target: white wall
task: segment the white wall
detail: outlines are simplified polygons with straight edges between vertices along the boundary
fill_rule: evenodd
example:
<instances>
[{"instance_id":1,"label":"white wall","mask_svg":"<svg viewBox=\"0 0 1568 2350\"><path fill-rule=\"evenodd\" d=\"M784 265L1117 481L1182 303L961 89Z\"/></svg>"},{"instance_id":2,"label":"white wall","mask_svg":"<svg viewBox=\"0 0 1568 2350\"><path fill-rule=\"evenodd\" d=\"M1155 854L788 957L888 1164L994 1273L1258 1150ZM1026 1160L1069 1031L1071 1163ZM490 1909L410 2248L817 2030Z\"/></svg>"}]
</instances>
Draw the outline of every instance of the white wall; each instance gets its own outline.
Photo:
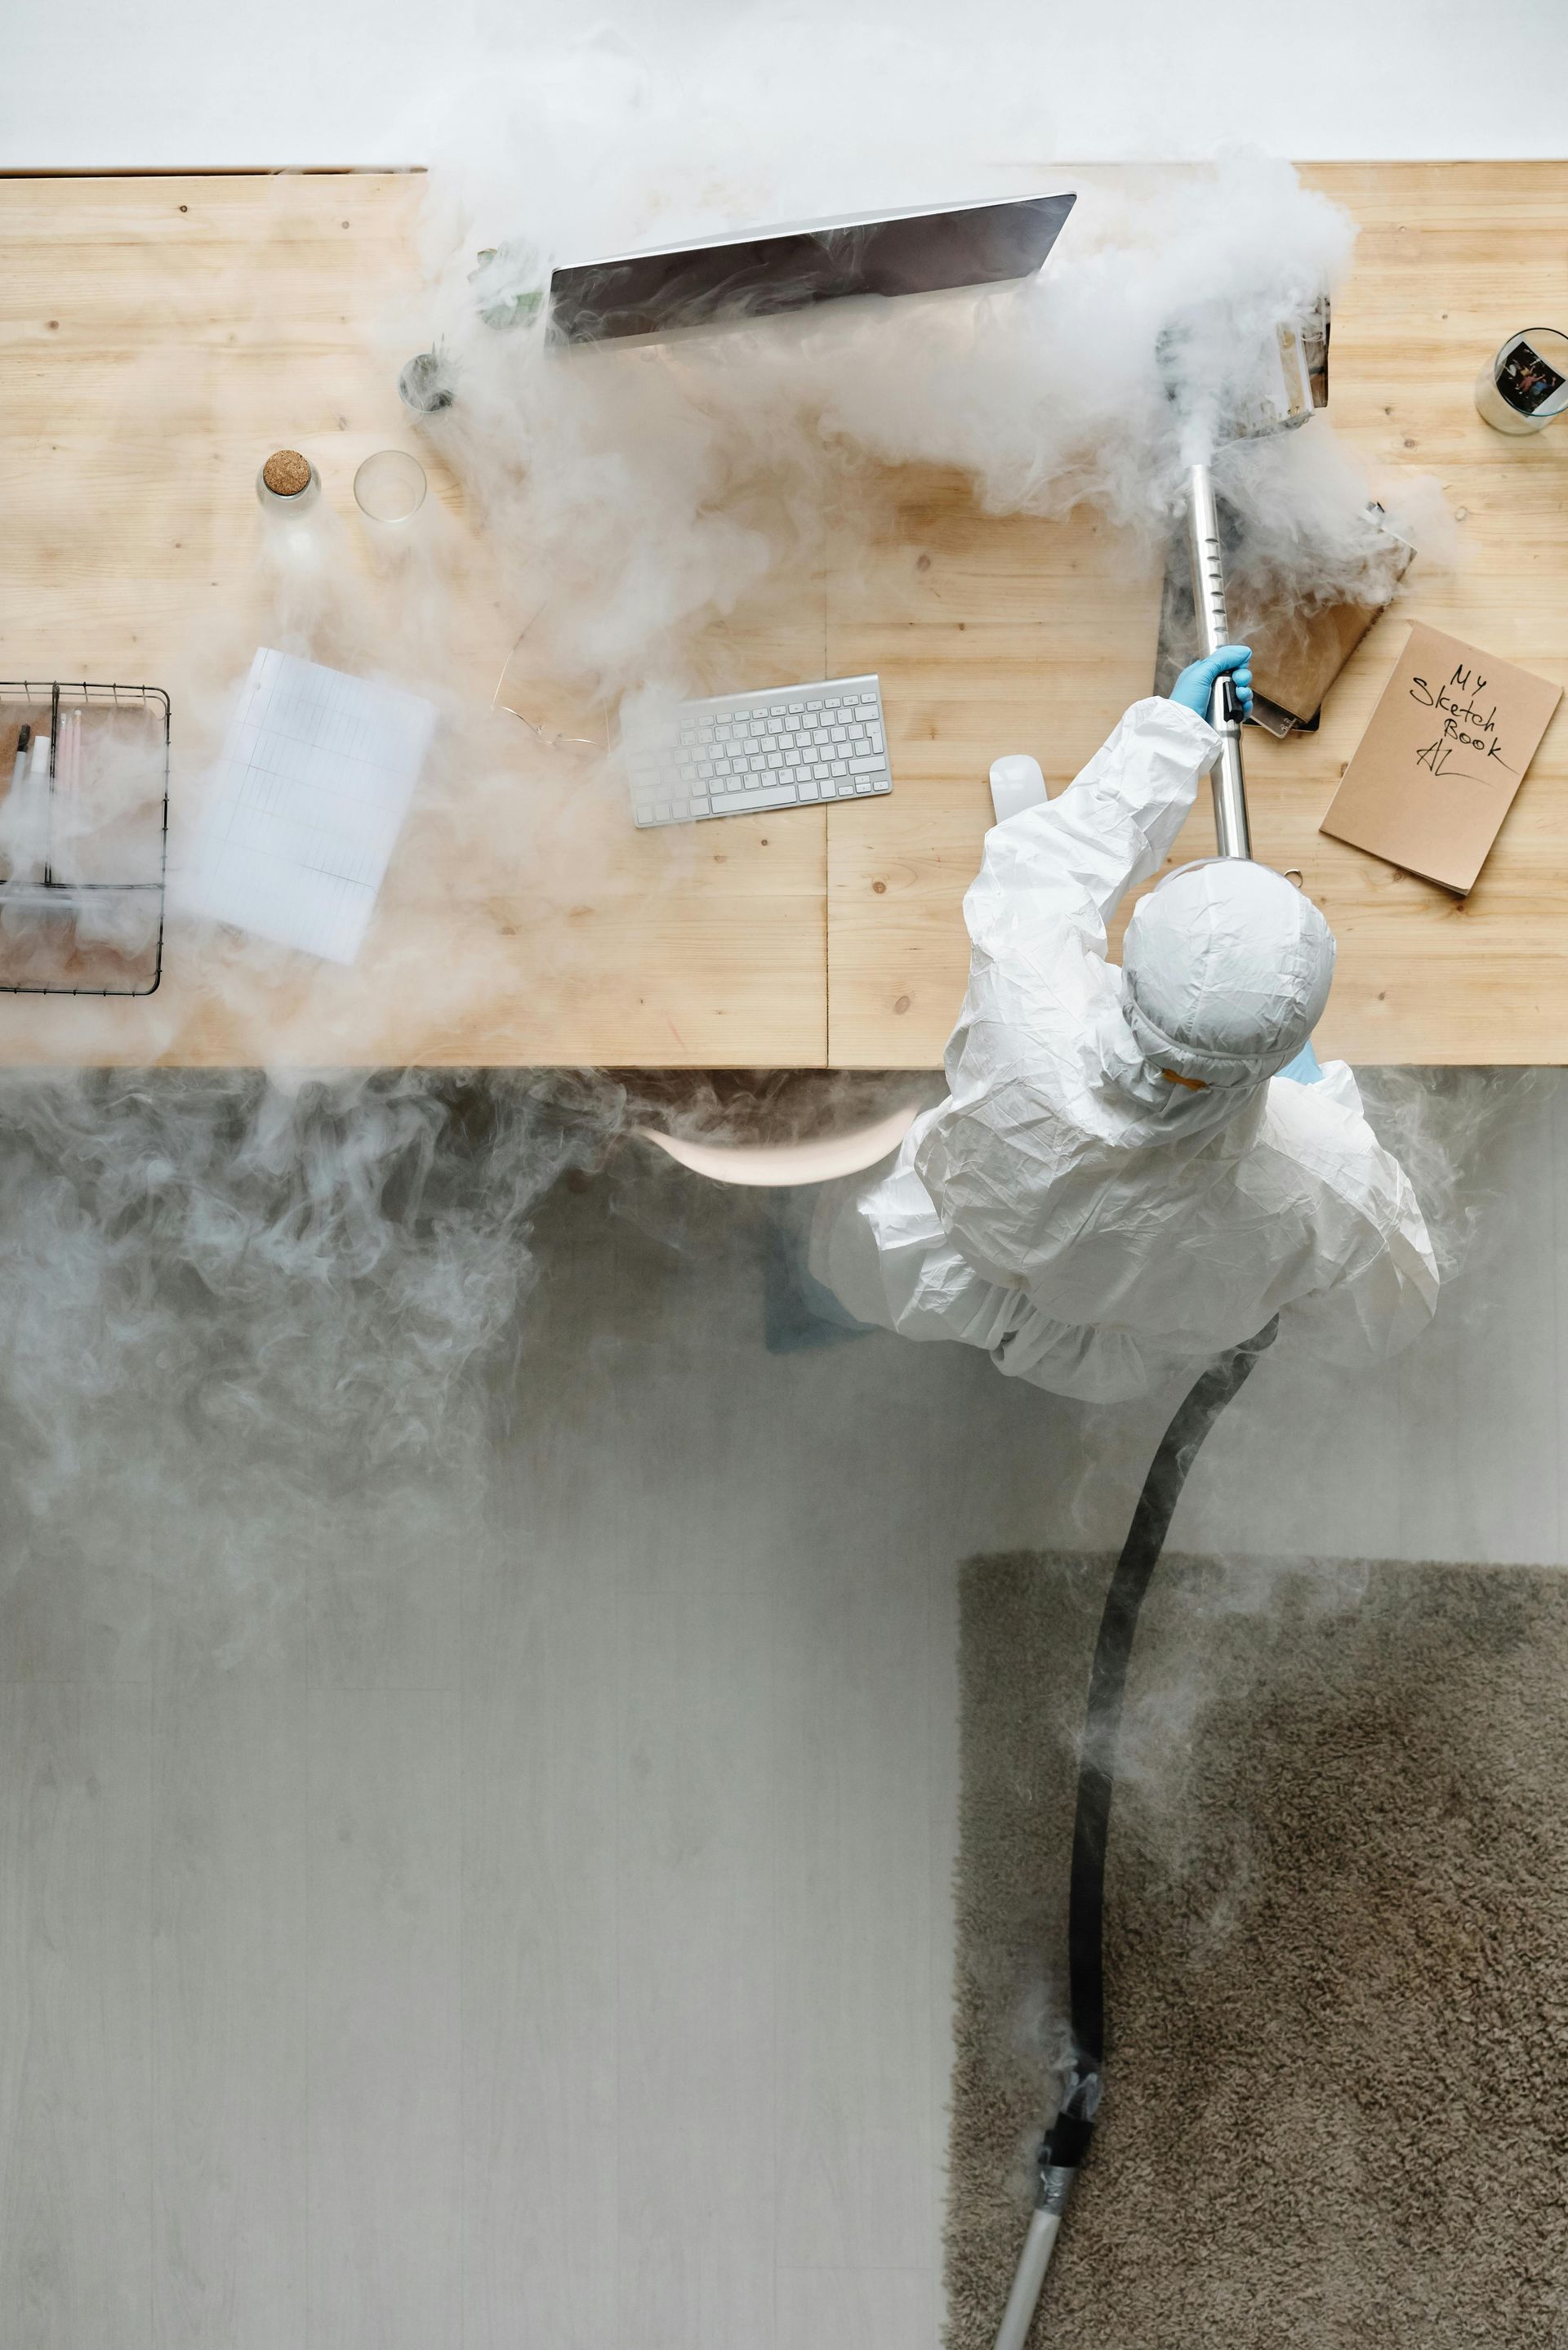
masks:
<instances>
[{"instance_id":1,"label":"white wall","mask_svg":"<svg viewBox=\"0 0 1568 2350\"><path fill-rule=\"evenodd\" d=\"M760 82L780 47L811 42L831 73L837 24L890 22L899 45L957 36L959 57L973 59L988 27L1039 91L1040 153L1070 160L1201 154L1237 142L1306 158L1562 156L1568 149L1568 6L1563 0L1034 0L1010 31L1010 1L854 0L806 20L765 0L613 0L595 16L559 0L9 0L0 91L0 165L12 169L419 162L428 154L428 93L441 80L521 76L571 27L598 26L649 53L699 55L703 26L754 23Z\"/></svg>"}]
</instances>

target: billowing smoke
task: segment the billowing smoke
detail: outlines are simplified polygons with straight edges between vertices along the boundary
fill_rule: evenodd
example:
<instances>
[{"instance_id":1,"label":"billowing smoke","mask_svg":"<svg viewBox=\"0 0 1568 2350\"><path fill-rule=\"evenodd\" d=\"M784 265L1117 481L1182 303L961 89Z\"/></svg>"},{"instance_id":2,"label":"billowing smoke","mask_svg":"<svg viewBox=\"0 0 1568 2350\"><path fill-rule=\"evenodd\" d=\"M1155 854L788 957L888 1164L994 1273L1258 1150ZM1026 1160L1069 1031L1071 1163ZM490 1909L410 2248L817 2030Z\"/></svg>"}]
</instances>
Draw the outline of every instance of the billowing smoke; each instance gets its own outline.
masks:
<instances>
[{"instance_id":1,"label":"billowing smoke","mask_svg":"<svg viewBox=\"0 0 1568 2350\"><path fill-rule=\"evenodd\" d=\"M398 324L430 338L453 400L426 424L494 535L525 613L546 604L553 643L607 697L654 678L689 683L696 631L753 595L771 569L813 552L836 488L867 462L957 469L987 511L1060 516L1086 504L1127 536L1129 561L1141 562L1168 532L1186 463L1217 446L1220 484L1247 525L1253 566L1300 601L1357 591L1381 560L1366 511L1375 487L1403 536L1446 547L1441 503L1430 486L1375 484L1323 418L1272 441L1229 445L1230 419L1255 400L1281 323L1293 323L1342 277L1355 235L1348 218L1282 164L1255 158L1123 178L998 161L986 121L950 115L940 142L945 171L966 194L1076 190L1079 200L1045 268L1023 283L914 300L843 304L693 329L660 345L562 348L548 338L544 295L552 264L784 219L826 208L801 192L800 155L785 141L725 173L691 137L692 124L645 71L605 78L588 50L538 83L509 115L499 159L432 172L427 209L431 296ZM1161 361L1169 329L1211 322L1185 339L1182 379ZM704 93L721 116L716 63ZM821 130L796 138L826 159Z\"/></svg>"},{"instance_id":2,"label":"billowing smoke","mask_svg":"<svg viewBox=\"0 0 1568 2350\"><path fill-rule=\"evenodd\" d=\"M819 562L833 500L868 465L918 463L960 472L990 513L1103 514L1142 567L1166 536L1193 420L1160 372L1161 332L1217 296L1259 338L1343 276L1353 227L1286 166L1250 158L1123 179L1053 163L1041 126L1049 71L1037 32L1006 56L836 23L825 74L820 41L765 52L753 19L651 59L607 40L501 64L486 91L451 93L444 118L389 144L431 157L422 229L425 276L383 321L387 384L413 352L434 348L454 394L421 429L461 482L476 536L466 536L432 494L407 549L373 580L325 500L302 531L262 536L251 608L213 614L192 652L176 730L213 738L257 641L397 682L437 702L438 739L361 963L342 971L174 919L171 941L182 984L152 998L144 1035L178 1060L215 1018L234 1056L271 1075L16 1076L0 1091L0 1255L8 1332L0 1357L19 1492L41 1509L173 1429L185 1438L158 1473L185 1495L250 1478L259 1508L282 1490L320 1488L336 1459L408 1468L475 1439L472 1378L515 1337L535 1210L564 1170L597 1165L638 1109L610 1080L316 1075L385 1033L406 1056L446 1060L472 1010L515 986L517 920L553 939L540 989L569 991L596 949L549 925L601 836L581 816L618 787L606 743L619 697L703 682L703 631ZM1080 201L1039 280L979 293L750 320L651 348L552 347L539 300L551 263L794 218L1069 188ZM1366 498L1397 505L1318 418L1294 435L1220 452L1220 480L1293 595L1353 590L1370 564ZM475 608L499 611L498 651L522 639L511 702L537 714L536 730L490 706L497 679L470 633ZM83 1003L47 1027L60 1058L114 1056L115 1012ZM188 763L177 765L171 855L178 874L205 790ZM733 1095L713 1091L697 1111L709 1132L737 1116ZM249 298L242 254L225 296L242 319ZM1398 526L1430 539L1407 494ZM668 1191L654 1219L680 1237Z\"/></svg>"},{"instance_id":3,"label":"billowing smoke","mask_svg":"<svg viewBox=\"0 0 1568 2350\"><path fill-rule=\"evenodd\" d=\"M141 1398L147 1423L184 1427L191 1440L188 1467L224 1474L257 1443L294 1475L327 1470L347 1451L362 1466L429 1461L452 1439L462 1382L504 1335L530 1274L530 1221L549 1187L568 1167L594 1164L618 1119L623 1096L611 1083L386 1074L275 1081L253 1073L184 1072L10 1076L0 1091L0 1279L7 1302L3 1371L7 1422L27 1487L40 1500L60 1495L85 1471L124 1391Z\"/></svg>"},{"instance_id":4,"label":"billowing smoke","mask_svg":"<svg viewBox=\"0 0 1568 2350\"><path fill-rule=\"evenodd\" d=\"M533 1235L541 1206L565 1175L605 1177L616 1209L678 1253L701 1243L708 1191L644 1145L620 1147L636 1123L654 1121L696 1138L817 1132L909 1087L909 1080L733 1076L675 1081L572 1071L309 1074L171 1070L8 1074L0 1084L0 1294L5 1298L5 1346L0 1349L0 1450L12 1508L38 1519L96 1494L105 1509L245 1503L269 1522L377 1485L406 1493L432 1474L473 1471L520 1339L537 1269Z\"/></svg>"}]
</instances>

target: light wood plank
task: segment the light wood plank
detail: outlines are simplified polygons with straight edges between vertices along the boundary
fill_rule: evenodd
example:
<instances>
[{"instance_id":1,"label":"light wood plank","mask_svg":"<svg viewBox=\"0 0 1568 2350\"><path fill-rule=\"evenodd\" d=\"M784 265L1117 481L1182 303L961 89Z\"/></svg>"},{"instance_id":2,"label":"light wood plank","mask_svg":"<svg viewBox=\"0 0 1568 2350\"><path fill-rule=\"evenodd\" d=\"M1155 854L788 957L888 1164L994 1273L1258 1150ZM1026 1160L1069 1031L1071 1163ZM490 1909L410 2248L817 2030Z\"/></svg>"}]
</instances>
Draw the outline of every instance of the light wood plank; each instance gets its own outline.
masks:
<instances>
[{"instance_id":1,"label":"light wood plank","mask_svg":"<svg viewBox=\"0 0 1568 2350\"><path fill-rule=\"evenodd\" d=\"M461 2350L460 1823L458 1702L454 1692L313 1691L310 1700L308 2059L310 2082L307 2349Z\"/></svg>"},{"instance_id":2,"label":"light wood plank","mask_svg":"<svg viewBox=\"0 0 1568 2350\"><path fill-rule=\"evenodd\" d=\"M836 1488L810 1524L791 1528L788 1609L779 1609L773 1649L778 1708L776 2126L778 2258L783 2268L921 2269L931 2255L931 1966L928 1928L911 1914L909 1890L922 1882L929 1843L929 1577L897 1519L878 1529L872 1511L846 1509ZM861 1383L847 1369L816 1383L805 1419L854 1399Z\"/></svg>"},{"instance_id":3,"label":"light wood plank","mask_svg":"<svg viewBox=\"0 0 1568 2350\"><path fill-rule=\"evenodd\" d=\"M1561 1305L1549 1270L1562 1177L1556 1103L1522 1101L1483 1154L1470 1142L1463 1161L1476 1218L1467 1262L1445 1292L1431 1330L1392 1366L1394 1459L1399 1503L1397 1555L1407 1557L1553 1564L1563 1558L1559 1479L1562 1403L1558 1371Z\"/></svg>"},{"instance_id":4,"label":"light wood plank","mask_svg":"<svg viewBox=\"0 0 1568 2350\"><path fill-rule=\"evenodd\" d=\"M152 2350L151 2136L152 2023L150 1982L150 1690L107 1681L99 1684L12 1684L0 1709L0 2339L23 2350Z\"/></svg>"},{"instance_id":5,"label":"light wood plank","mask_svg":"<svg viewBox=\"0 0 1568 2350\"><path fill-rule=\"evenodd\" d=\"M934 2350L940 2337L935 2281L931 2268L877 2271L858 2266L831 2271L780 2267L777 2286L777 2350Z\"/></svg>"},{"instance_id":6,"label":"light wood plank","mask_svg":"<svg viewBox=\"0 0 1568 2350\"><path fill-rule=\"evenodd\" d=\"M616 1451L618 1416L587 1370L588 1350L614 1329L614 1252L581 1244L582 1217L553 1216L546 1247L552 1273L530 1312L530 1343L516 1388L517 1437L495 1460L488 1525L465 1563L463 1591L463 1921L464 2350L606 2350L618 2340L618 2178L645 2158L618 2127L618 1691L616 1635L628 1510L619 1480L602 1471Z\"/></svg>"},{"instance_id":7,"label":"light wood plank","mask_svg":"<svg viewBox=\"0 0 1568 2350\"><path fill-rule=\"evenodd\" d=\"M880 673L896 785L889 797L829 811L831 1054L837 1066L924 1068L939 1064L962 994L969 953L961 909L990 823L989 762L1002 751L1035 749L1059 786L1105 738L1106 719L1147 689L1155 650L1157 583L1145 558L1089 515L1067 525L981 515L959 477L916 469L869 475L846 487L830 545L829 665L844 674L869 669Z\"/></svg>"},{"instance_id":8,"label":"light wood plank","mask_svg":"<svg viewBox=\"0 0 1568 2350\"><path fill-rule=\"evenodd\" d=\"M820 812L639 836L628 823L623 788L570 754L547 754L492 697L524 621L483 530L468 528L457 484L400 407L395 376L423 322L413 241L421 176L368 174L0 181L0 330L7 343L0 458L8 553L0 600L5 674L159 682L174 701L172 837L178 852L201 772L220 741L225 701L257 644L306 622L317 657L352 668L389 668L442 703L442 733L359 965L350 972L214 945L171 923L163 987L143 1003L0 998L0 1060L23 1062L407 1065L540 1063L821 1065L826 1053L825 827ZM808 546L732 615L732 645L695 655L714 682L763 683L821 674L823 599ZM280 440L314 459L340 535L327 588L269 574L253 478ZM377 446L417 444L436 492L418 559L383 577L364 546L350 493L355 466Z\"/></svg>"},{"instance_id":9,"label":"light wood plank","mask_svg":"<svg viewBox=\"0 0 1568 2350\"><path fill-rule=\"evenodd\" d=\"M153 2173L156 2340L160 2350L265 2350L308 2341L307 2251L310 2204L307 2015L309 1791L307 1700L302 1688L213 1677L159 1690L155 1713L153 1875L156 2148Z\"/></svg>"},{"instance_id":10,"label":"light wood plank","mask_svg":"<svg viewBox=\"0 0 1568 2350\"><path fill-rule=\"evenodd\" d=\"M759 1359L749 1302L734 1313L734 1258L721 1224L704 1279L675 1281L632 1235L616 1245L641 1272L645 1314L620 1323L616 1374L617 1460L625 1516L615 1665L618 1692L618 2303L615 2340L680 2343L685 2350L773 2349L775 2224L775 1715L773 1682L774 1591L763 1529L774 1508L774 1461L756 1384L741 1375L737 1353ZM697 1412L686 1370L699 1357L710 1364L713 1381Z\"/></svg>"},{"instance_id":11,"label":"light wood plank","mask_svg":"<svg viewBox=\"0 0 1568 2350\"><path fill-rule=\"evenodd\" d=\"M622 1773L618 1810L619 2246L617 2339L679 2342L693 2350L725 2350L737 2340L772 2350L774 2234L770 1707L765 1688L741 1659L766 1651L766 1600L737 1553L695 1521L685 1531L693 1557L645 1556L629 1577L622 1606Z\"/></svg>"}]
</instances>

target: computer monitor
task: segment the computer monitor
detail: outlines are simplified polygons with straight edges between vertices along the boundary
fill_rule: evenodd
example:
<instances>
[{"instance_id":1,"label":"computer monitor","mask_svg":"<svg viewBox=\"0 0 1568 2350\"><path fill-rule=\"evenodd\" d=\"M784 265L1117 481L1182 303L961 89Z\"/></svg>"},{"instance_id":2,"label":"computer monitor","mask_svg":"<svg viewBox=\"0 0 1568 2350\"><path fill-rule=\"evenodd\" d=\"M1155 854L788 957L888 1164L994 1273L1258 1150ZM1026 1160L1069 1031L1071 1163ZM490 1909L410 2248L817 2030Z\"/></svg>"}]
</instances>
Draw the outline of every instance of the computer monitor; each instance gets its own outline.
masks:
<instances>
[{"instance_id":1,"label":"computer monitor","mask_svg":"<svg viewBox=\"0 0 1568 2350\"><path fill-rule=\"evenodd\" d=\"M806 225L557 267L552 274L549 312L551 333L568 343L659 336L724 319L780 313L857 295L899 296L992 284L1032 276L1049 255L1076 197L1064 193Z\"/></svg>"}]
</instances>

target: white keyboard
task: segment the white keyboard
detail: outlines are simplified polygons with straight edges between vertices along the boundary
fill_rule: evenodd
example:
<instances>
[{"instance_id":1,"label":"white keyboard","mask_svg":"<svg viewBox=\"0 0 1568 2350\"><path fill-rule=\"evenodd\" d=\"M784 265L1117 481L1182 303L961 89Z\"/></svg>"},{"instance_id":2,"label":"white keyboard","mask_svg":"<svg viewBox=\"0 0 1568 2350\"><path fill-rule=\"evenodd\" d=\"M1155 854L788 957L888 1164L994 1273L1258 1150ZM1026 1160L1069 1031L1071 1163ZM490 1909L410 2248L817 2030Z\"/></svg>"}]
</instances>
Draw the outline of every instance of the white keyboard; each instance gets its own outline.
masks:
<instances>
[{"instance_id":1,"label":"white keyboard","mask_svg":"<svg viewBox=\"0 0 1568 2350\"><path fill-rule=\"evenodd\" d=\"M691 702L680 706L660 731L628 732L625 740L636 824L641 827L807 806L888 793L891 787L878 680L873 675Z\"/></svg>"}]
</instances>

